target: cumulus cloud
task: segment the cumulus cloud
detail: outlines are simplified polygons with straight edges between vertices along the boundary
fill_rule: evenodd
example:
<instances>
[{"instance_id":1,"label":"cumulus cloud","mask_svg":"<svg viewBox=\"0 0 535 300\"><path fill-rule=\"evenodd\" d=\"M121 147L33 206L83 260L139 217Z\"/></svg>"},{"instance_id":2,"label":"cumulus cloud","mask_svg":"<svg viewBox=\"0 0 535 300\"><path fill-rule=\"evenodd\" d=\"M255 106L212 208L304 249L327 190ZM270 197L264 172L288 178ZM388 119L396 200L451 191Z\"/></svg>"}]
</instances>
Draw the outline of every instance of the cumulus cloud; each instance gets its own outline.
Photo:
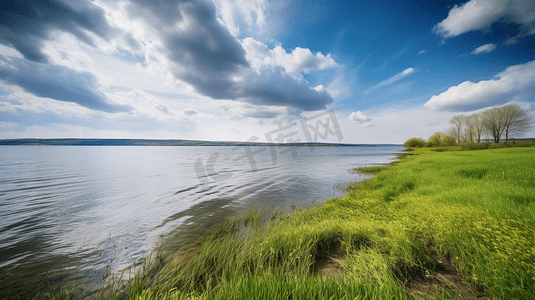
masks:
<instances>
[{"instance_id":1,"label":"cumulus cloud","mask_svg":"<svg viewBox=\"0 0 535 300\"><path fill-rule=\"evenodd\" d=\"M475 55L483 53L488 53L492 51L496 48L496 45L491 43L489 43L481 46L475 49L470 53Z\"/></svg>"},{"instance_id":2,"label":"cumulus cloud","mask_svg":"<svg viewBox=\"0 0 535 300\"><path fill-rule=\"evenodd\" d=\"M446 91L438 95L433 96L424 106L432 110L445 111L471 111L490 106L499 105L512 101L521 96L531 96L535 95L535 60L524 64L509 67L504 71L497 74L495 79L481 81L477 83L466 81L456 86L452 86Z\"/></svg>"},{"instance_id":3,"label":"cumulus cloud","mask_svg":"<svg viewBox=\"0 0 535 300\"><path fill-rule=\"evenodd\" d=\"M314 54L308 49L297 47L289 53L279 45L275 46L274 49L269 49L267 45L251 38L246 38L242 40L242 45L246 52L246 57L247 59L255 70L259 70L267 66L275 67L278 66L283 67L287 72L294 73L308 73L327 69L337 67L338 65L330 55L325 56L320 52Z\"/></svg>"},{"instance_id":4,"label":"cumulus cloud","mask_svg":"<svg viewBox=\"0 0 535 300\"><path fill-rule=\"evenodd\" d=\"M323 70L328 68L332 68L337 66L336 62L331 58L330 54L324 56L321 52L314 54L308 49L297 47L291 53L287 53L279 44L273 51L275 53L275 57L277 64L283 66L288 72L297 73L302 73L300 72L308 73L319 70Z\"/></svg>"},{"instance_id":5,"label":"cumulus cloud","mask_svg":"<svg viewBox=\"0 0 535 300\"><path fill-rule=\"evenodd\" d=\"M417 53L419 54L423 54L427 51L425 49L423 50L421 50Z\"/></svg>"},{"instance_id":6,"label":"cumulus cloud","mask_svg":"<svg viewBox=\"0 0 535 300\"><path fill-rule=\"evenodd\" d=\"M356 111L358 112L352 112L349 117L350 120L356 123L362 123L370 121L371 119L366 116L365 114L360 111Z\"/></svg>"},{"instance_id":7,"label":"cumulus cloud","mask_svg":"<svg viewBox=\"0 0 535 300\"><path fill-rule=\"evenodd\" d=\"M399 73L394 76L383 81L369 89L364 92L367 93L375 89L394 83L411 74L415 71L414 70L413 68L408 68L403 71Z\"/></svg>"},{"instance_id":8,"label":"cumulus cloud","mask_svg":"<svg viewBox=\"0 0 535 300\"><path fill-rule=\"evenodd\" d=\"M20 87L26 92L38 97L50 98L55 100L75 103L87 108L112 113L131 110L128 106L114 104L110 103L105 95L99 91L96 79L92 74L78 72L65 67L37 63L19 58L14 58L6 59L0 55L0 79L6 82Z\"/></svg>"},{"instance_id":9,"label":"cumulus cloud","mask_svg":"<svg viewBox=\"0 0 535 300\"><path fill-rule=\"evenodd\" d=\"M0 42L3 56L0 56L0 80L12 86L18 86L31 95L67 102L75 103L89 109L112 113L131 110L128 106L112 104L101 91L94 74L87 72L91 67L91 61L86 54L81 52L78 43L101 48L103 42L113 41L131 49L138 48L139 44L131 36L110 23L104 10L91 1L80 1L36 0L34 1L9 1L3 5L0 21Z\"/></svg>"},{"instance_id":10,"label":"cumulus cloud","mask_svg":"<svg viewBox=\"0 0 535 300\"><path fill-rule=\"evenodd\" d=\"M445 38L449 38L457 36L470 31L474 31L489 28L494 22L511 23L520 25L520 31L519 36L522 36L535 34L535 6L532 0L472 0L459 6L455 5L448 13L448 17L434 26L433 31L437 34Z\"/></svg>"},{"instance_id":11,"label":"cumulus cloud","mask_svg":"<svg viewBox=\"0 0 535 300\"><path fill-rule=\"evenodd\" d=\"M0 56L0 83L21 89L37 98L51 99L78 104L89 109L108 113L127 112L133 117L146 116L160 120L170 120L178 116L187 117L190 112L180 111L186 106L178 107L151 99L138 102L132 99L149 99L138 91L133 94L115 93L113 89L120 87L147 90L146 79L136 81L124 71L127 65L134 72L157 74L173 91L177 88L190 96L202 99L231 100L263 107L283 107L287 110L273 110L287 115L289 111L311 111L323 109L334 100L323 86L311 86L302 74L337 66L332 56L297 47L288 53L279 45L271 49L261 43L267 49L266 60L257 64L260 54L249 55L244 42L231 33L223 20L218 18L215 3L210 0L165 0L90 1L42 0L21 4L9 2L0 22L0 48L4 57ZM266 0L255 0L239 10L246 23L261 26L265 23ZM136 60L126 62L122 65L108 64L116 61L105 54L130 55ZM232 3L226 0L220 0L222 9ZM88 50L87 45L97 47Z\"/></svg>"},{"instance_id":12,"label":"cumulus cloud","mask_svg":"<svg viewBox=\"0 0 535 300\"><path fill-rule=\"evenodd\" d=\"M75 36L80 40L89 45L95 45L94 35L106 40L120 33L116 28L110 25L105 16L105 12L90 1L70 1L66 2L54 0L35 0L22 3L18 1L9 1L3 5L0 21L0 43L11 46L18 50L26 59L37 62L47 62L47 57L42 50L44 42L54 38L54 32L67 32ZM133 40L126 38L132 45L136 44Z\"/></svg>"},{"instance_id":13,"label":"cumulus cloud","mask_svg":"<svg viewBox=\"0 0 535 300\"><path fill-rule=\"evenodd\" d=\"M208 0L197 1L160 1L134 0L129 11L136 18L147 18L154 22L145 22L146 26L152 26L154 35L162 44L162 52L168 61L170 70L177 79L190 85L199 93L210 98L236 100L258 105L287 106L306 111L323 109L334 100L324 89L312 88L303 77L291 74L292 71L308 71L325 68L334 62L330 56L314 55L307 49L297 49L289 56L284 56L284 63L278 64L263 63L253 65L254 60L248 61L246 51L240 42L217 20L215 4ZM160 16L162 10L166 11Z\"/></svg>"}]
</instances>

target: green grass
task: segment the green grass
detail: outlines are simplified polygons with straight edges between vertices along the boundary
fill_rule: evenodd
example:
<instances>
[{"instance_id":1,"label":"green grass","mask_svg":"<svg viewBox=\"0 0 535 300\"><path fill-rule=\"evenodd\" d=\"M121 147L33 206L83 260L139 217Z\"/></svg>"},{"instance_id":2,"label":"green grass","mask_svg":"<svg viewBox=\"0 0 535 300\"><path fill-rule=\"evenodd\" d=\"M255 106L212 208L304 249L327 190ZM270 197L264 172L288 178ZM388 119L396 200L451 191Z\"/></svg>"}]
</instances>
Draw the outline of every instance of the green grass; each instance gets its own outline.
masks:
<instances>
[{"instance_id":1,"label":"green grass","mask_svg":"<svg viewBox=\"0 0 535 300\"><path fill-rule=\"evenodd\" d=\"M500 148L521 147L531 147L535 145L535 141L518 141L513 144L511 140L507 142L493 143L463 143L460 145L462 149L469 150L473 150L494 149Z\"/></svg>"},{"instance_id":2,"label":"green grass","mask_svg":"<svg viewBox=\"0 0 535 300\"><path fill-rule=\"evenodd\" d=\"M172 254L173 260L156 273L144 272L130 280L126 298L135 299L405 299L414 297L407 292L408 284L426 270L439 272L434 253L442 255L459 271L465 284L474 294L494 299L535 299L535 148L513 148L478 151L454 151L438 152L423 148L414 151L415 155L404 156L401 162L379 171L375 177L357 185L348 186L348 196L326 201L323 205L307 210L298 209L290 213L277 212L267 220L262 212L252 209L245 215L236 217L201 238L195 245ZM439 287L438 291L422 296L431 299L463 298L462 292L453 288ZM338 273L324 272L320 267L326 260L338 266Z\"/></svg>"},{"instance_id":3,"label":"green grass","mask_svg":"<svg viewBox=\"0 0 535 300\"><path fill-rule=\"evenodd\" d=\"M365 174L376 174L382 171L386 170L391 166L386 165L384 166L376 166L364 167L356 168L351 171L353 171Z\"/></svg>"}]
</instances>

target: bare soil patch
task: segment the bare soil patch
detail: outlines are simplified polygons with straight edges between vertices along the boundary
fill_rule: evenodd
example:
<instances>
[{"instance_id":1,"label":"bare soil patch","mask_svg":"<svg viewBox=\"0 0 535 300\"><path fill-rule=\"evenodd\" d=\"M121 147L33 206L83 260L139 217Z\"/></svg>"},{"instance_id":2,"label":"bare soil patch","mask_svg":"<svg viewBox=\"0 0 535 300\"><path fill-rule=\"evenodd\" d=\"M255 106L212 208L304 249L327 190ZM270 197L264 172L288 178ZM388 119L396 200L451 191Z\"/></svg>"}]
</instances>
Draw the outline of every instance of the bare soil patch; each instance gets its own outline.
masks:
<instances>
[{"instance_id":1,"label":"bare soil patch","mask_svg":"<svg viewBox=\"0 0 535 300\"><path fill-rule=\"evenodd\" d=\"M343 260L345 257L344 253L339 249L334 249L327 252L321 257L316 260L314 267L314 273L334 278L340 278L343 274L342 269L337 260Z\"/></svg>"},{"instance_id":2,"label":"bare soil patch","mask_svg":"<svg viewBox=\"0 0 535 300\"><path fill-rule=\"evenodd\" d=\"M438 253L435 249L431 248L431 258L434 262L422 268L411 271L410 278L406 285L406 292L417 299L423 299L429 296L434 295L442 291L446 291L451 294L457 295L462 299L486 299L488 298L479 291L474 291L467 283L462 280L461 272L453 266L449 258Z\"/></svg>"},{"instance_id":3,"label":"bare soil patch","mask_svg":"<svg viewBox=\"0 0 535 300\"><path fill-rule=\"evenodd\" d=\"M318 274L334 278L340 278L343 274L342 269L338 261L345 259L345 254L341 247L340 237L337 234L329 239L319 243L316 255L314 264L311 271L315 274Z\"/></svg>"}]
</instances>

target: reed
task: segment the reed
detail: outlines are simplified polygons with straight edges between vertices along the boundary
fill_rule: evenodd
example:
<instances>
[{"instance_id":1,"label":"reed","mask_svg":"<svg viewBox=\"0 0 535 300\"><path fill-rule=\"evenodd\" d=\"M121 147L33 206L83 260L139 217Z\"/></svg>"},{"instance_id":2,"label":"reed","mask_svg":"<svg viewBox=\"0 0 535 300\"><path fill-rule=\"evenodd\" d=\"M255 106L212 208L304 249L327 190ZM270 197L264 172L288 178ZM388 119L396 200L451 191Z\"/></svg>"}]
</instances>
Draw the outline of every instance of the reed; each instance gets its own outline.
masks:
<instances>
[{"instance_id":1,"label":"reed","mask_svg":"<svg viewBox=\"0 0 535 300\"><path fill-rule=\"evenodd\" d=\"M173 260L149 276L141 274L130 280L126 297L132 299L397 299L416 298L445 299L481 297L500 299L535 299L535 147L498 149L481 151L454 151L436 152L423 148L403 157L402 161L387 168L369 170L378 173L375 177L359 184L349 186L347 196L327 201L321 205L307 210L297 208L291 212L278 212L270 215L253 208L248 213L234 218L199 239L196 244L172 254Z\"/></svg>"}]
</instances>

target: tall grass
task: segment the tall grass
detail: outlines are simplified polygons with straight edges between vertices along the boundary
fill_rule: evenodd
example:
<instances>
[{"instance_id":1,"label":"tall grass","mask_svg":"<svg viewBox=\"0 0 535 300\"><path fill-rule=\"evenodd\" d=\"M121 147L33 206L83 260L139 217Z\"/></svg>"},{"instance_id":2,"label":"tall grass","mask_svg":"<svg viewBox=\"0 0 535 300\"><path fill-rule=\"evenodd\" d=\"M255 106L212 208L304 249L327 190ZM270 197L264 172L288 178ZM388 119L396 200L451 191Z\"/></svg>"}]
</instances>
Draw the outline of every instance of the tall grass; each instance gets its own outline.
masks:
<instances>
[{"instance_id":1,"label":"tall grass","mask_svg":"<svg viewBox=\"0 0 535 300\"><path fill-rule=\"evenodd\" d=\"M296 210L291 213L279 212L266 218L264 213L252 209L248 214L234 218L200 239L197 244L173 254L173 261L151 276L142 276L130 283L126 298L137 299L397 299L412 298L405 289L421 272L436 265L431 253L437 252L448 258L461 273L463 281L478 295L498 299L535 299L535 148L510 148L480 151L433 152L422 149L427 154L407 156L399 163L379 172L377 176L360 184L348 186L348 196L331 200L309 210ZM455 290L442 290L438 293L426 296L436 299L449 299L463 296ZM321 267L326 260L340 270L337 276L324 272Z\"/></svg>"}]
</instances>

